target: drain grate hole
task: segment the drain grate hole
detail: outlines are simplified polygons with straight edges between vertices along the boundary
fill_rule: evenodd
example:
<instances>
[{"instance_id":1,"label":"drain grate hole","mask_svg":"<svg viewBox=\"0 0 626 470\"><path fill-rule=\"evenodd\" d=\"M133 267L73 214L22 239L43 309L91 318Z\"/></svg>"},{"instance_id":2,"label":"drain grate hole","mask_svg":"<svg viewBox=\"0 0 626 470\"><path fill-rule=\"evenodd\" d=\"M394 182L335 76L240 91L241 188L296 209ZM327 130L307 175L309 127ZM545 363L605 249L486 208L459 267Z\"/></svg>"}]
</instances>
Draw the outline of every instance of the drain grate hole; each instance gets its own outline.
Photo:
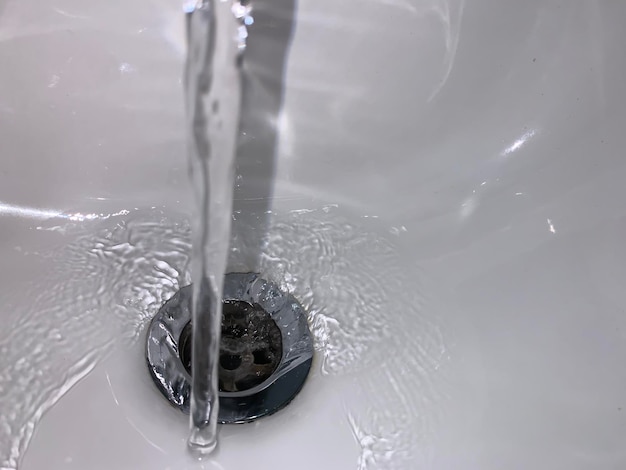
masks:
<instances>
[{"instance_id":1,"label":"drain grate hole","mask_svg":"<svg viewBox=\"0 0 626 470\"><path fill-rule=\"evenodd\" d=\"M238 338L242 338L244 335L248 333L246 329L238 326L238 325L228 327L224 328L223 326L222 331L222 335L226 337Z\"/></svg>"},{"instance_id":2,"label":"drain grate hole","mask_svg":"<svg viewBox=\"0 0 626 470\"><path fill-rule=\"evenodd\" d=\"M259 350L261 349L253 351L254 362L255 364L264 365L272 363L274 359L268 350Z\"/></svg>"},{"instance_id":3,"label":"drain grate hole","mask_svg":"<svg viewBox=\"0 0 626 470\"><path fill-rule=\"evenodd\" d=\"M220 354L220 363L221 367L227 370L234 370L240 367L243 358L239 355L227 354Z\"/></svg>"}]
</instances>

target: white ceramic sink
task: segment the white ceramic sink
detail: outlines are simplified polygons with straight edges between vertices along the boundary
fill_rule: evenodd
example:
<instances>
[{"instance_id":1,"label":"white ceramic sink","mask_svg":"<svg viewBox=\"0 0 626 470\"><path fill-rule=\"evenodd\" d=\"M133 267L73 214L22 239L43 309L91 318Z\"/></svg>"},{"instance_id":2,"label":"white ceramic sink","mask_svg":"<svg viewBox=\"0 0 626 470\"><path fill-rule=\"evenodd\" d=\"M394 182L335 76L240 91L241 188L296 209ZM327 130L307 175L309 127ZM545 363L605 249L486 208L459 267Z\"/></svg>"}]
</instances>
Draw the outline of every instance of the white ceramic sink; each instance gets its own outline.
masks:
<instances>
[{"instance_id":1,"label":"white ceramic sink","mask_svg":"<svg viewBox=\"0 0 626 470\"><path fill-rule=\"evenodd\" d=\"M623 153L626 112L625 2L542 1L366 0L360 2L257 0L246 63L248 86L242 130L231 270L258 270L296 295L308 310L316 344L315 366L302 392L285 410L251 424L221 427L219 452L208 461L194 461L186 453L187 418L167 403L152 384L144 359L145 328L156 311L179 287L188 283L190 192L185 154L181 81L185 37L179 1L105 2L6 0L0 4L0 260L0 468L5 469L354 469L626 469L626 321L623 292L626 281L626 163ZM285 87L282 108L277 90Z\"/></svg>"}]
</instances>

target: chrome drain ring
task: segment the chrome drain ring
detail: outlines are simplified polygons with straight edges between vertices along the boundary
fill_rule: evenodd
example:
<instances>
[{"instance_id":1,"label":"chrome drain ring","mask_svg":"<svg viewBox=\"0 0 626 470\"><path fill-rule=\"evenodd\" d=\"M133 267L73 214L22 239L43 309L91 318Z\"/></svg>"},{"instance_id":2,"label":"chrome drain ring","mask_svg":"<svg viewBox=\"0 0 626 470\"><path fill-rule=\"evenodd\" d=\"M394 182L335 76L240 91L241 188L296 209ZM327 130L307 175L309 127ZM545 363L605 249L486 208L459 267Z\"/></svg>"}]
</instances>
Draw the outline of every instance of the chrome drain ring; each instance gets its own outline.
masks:
<instances>
[{"instance_id":1,"label":"chrome drain ring","mask_svg":"<svg viewBox=\"0 0 626 470\"><path fill-rule=\"evenodd\" d=\"M233 391L220 391L219 421L223 424L248 422L273 413L287 405L301 390L311 368L313 357L313 341L307 323L305 310L293 296L280 290L277 285L263 279L256 273L228 273L224 280L224 302L239 302L247 304L253 309L261 309L273 320L280 331L282 354L274 371L268 378L245 390ZM146 345L146 357L150 374L157 387L173 406L188 414L190 405L191 377L181 358L181 346L179 342L191 320L192 285L182 288L164 304L152 320L148 329Z\"/></svg>"}]
</instances>

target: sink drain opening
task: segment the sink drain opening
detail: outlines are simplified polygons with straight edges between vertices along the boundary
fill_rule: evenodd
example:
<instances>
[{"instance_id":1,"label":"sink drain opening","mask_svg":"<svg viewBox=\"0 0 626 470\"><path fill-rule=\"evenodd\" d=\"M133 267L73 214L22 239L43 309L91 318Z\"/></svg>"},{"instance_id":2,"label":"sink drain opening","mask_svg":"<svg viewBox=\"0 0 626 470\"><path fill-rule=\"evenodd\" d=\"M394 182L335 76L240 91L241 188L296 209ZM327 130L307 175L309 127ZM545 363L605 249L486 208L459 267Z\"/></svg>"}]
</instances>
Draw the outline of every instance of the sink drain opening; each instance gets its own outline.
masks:
<instances>
[{"instance_id":1,"label":"sink drain opening","mask_svg":"<svg viewBox=\"0 0 626 470\"><path fill-rule=\"evenodd\" d=\"M219 378L219 391L224 392L238 392L247 390L261 384L270 377L276 370L282 357L282 339L280 330L276 323L266 311L258 304L253 305L243 301L228 300L223 302L220 354L218 370ZM192 327L190 321L184 328L178 341L181 360L187 372L191 374Z\"/></svg>"},{"instance_id":2,"label":"sink drain opening","mask_svg":"<svg viewBox=\"0 0 626 470\"><path fill-rule=\"evenodd\" d=\"M220 411L218 420L222 423L243 423L276 412L288 404L301 389L308 375L313 359L313 345L304 309L294 297L253 273L230 273L225 276L219 366ZM189 413L191 381L192 326L191 321L192 286L185 286L163 305L149 326L146 344L146 358L151 376L161 393L175 406L185 413Z\"/></svg>"}]
</instances>

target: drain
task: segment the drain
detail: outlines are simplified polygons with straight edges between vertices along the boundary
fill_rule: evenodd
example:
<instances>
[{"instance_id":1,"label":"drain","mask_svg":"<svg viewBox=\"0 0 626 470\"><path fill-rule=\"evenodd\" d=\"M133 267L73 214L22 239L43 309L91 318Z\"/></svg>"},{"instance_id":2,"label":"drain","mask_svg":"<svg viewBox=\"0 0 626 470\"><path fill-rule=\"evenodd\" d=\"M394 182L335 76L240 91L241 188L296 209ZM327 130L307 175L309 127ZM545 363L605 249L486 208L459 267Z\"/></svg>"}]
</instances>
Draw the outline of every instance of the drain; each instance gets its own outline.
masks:
<instances>
[{"instance_id":1,"label":"drain","mask_svg":"<svg viewBox=\"0 0 626 470\"><path fill-rule=\"evenodd\" d=\"M302 388L312 364L313 348L304 310L294 297L253 273L230 273L225 276L222 324L222 340L220 346L219 371L220 404L219 417L220 423L236 423L247 422L275 412L288 404ZM146 355L150 373L159 390L174 406L189 414L190 396L191 346L191 316L192 286L185 286L163 305L149 326L146 347Z\"/></svg>"},{"instance_id":2,"label":"drain","mask_svg":"<svg viewBox=\"0 0 626 470\"><path fill-rule=\"evenodd\" d=\"M275 322L267 312L258 304L252 305L247 302L241 301L225 300L223 304L221 338L219 364L219 389L223 392L236 392L248 390L262 383L272 375L278 367L282 354L282 339L280 330ZM191 375L191 323L187 323L178 341L181 360L186 371Z\"/></svg>"}]
</instances>

